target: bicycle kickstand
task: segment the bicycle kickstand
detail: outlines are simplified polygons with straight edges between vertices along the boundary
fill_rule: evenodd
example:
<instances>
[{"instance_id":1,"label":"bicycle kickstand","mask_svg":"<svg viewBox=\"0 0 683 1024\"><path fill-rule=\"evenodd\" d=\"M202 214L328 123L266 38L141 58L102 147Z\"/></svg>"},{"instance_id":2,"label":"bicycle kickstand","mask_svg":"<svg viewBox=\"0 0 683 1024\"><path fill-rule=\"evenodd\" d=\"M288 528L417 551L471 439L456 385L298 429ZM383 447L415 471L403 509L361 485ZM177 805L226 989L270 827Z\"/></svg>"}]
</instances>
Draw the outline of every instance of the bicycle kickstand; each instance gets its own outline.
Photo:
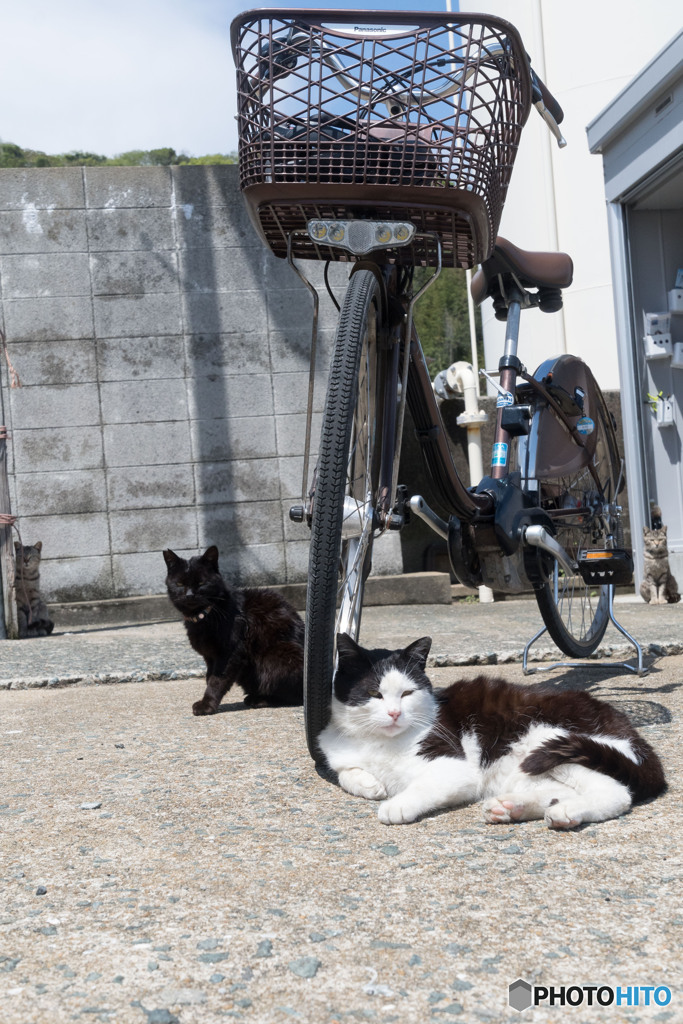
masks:
<instances>
[{"instance_id":1,"label":"bicycle kickstand","mask_svg":"<svg viewBox=\"0 0 683 1024\"><path fill-rule=\"evenodd\" d=\"M528 656L530 648L548 629L544 626L529 640L524 649L522 667L525 675L549 670L562 667L588 667L610 669L616 667L620 667L633 672L640 676L645 675L650 669L643 664L643 651L641 646L635 639L617 620L614 613L614 585L608 585L608 604L610 620L623 636L627 639L637 652L637 667L625 661L615 662L605 662L597 659L585 662L572 661L568 662L556 662L535 666L531 669L528 665Z\"/></svg>"}]
</instances>

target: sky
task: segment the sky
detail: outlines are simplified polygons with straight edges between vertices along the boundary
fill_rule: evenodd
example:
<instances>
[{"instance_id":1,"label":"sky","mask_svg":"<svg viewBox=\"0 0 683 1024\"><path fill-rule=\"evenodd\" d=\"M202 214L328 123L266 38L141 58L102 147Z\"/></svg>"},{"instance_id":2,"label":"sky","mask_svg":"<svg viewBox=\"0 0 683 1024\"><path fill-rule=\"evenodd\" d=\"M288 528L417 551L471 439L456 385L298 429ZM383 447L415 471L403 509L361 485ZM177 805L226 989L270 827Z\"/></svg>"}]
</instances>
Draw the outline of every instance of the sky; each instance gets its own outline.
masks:
<instances>
[{"instance_id":1,"label":"sky","mask_svg":"<svg viewBox=\"0 0 683 1024\"><path fill-rule=\"evenodd\" d=\"M236 15L253 7L282 7L369 8L381 10L446 10L446 0L374 0L370 3L334 0L304 3L231 0L0 0L0 30L2 34L2 56L0 60L0 141L53 154L80 151L112 156L131 150L169 147L192 156L236 151L234 70L230 46L229 24Z\"/></svg>"}]
</instances>

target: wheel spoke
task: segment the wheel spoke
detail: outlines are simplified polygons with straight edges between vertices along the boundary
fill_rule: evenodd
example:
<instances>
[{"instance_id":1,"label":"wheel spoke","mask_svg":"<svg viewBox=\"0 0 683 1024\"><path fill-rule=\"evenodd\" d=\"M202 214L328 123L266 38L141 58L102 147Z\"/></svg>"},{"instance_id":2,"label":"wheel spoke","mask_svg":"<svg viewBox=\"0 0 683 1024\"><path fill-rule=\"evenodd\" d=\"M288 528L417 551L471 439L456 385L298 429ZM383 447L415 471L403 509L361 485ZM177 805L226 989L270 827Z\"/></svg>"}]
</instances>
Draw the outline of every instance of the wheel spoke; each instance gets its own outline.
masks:
<instances>
[{"instance_id":1,"label":"wheel spoke","mask_svg":"<svg viewBox=\"0 0 683 1024\"><path fill-rule=\"evenodd\" d=\"M372 535L372 514L366 516L361 536L348 541L346 545L346 557L342 559L341 579L339 588L340 606L335 633L344 632L356 638L359 632L363 582L362 572Z\"/></svg>"}]
</instances>

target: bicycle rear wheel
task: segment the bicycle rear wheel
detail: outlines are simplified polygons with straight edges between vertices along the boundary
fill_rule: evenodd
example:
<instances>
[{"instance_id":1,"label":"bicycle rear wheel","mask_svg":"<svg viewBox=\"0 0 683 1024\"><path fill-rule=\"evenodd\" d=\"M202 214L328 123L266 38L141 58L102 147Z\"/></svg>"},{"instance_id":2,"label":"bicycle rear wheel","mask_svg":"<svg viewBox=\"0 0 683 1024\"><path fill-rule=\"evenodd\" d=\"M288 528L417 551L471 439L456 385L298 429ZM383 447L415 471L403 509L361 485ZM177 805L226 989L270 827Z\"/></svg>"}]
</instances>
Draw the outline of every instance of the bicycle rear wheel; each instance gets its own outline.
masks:
<instances>
[{"instance_id":1,"label":"bicycle rear wheel","mask_svg":"<svg viewBox=\"0 0 683 1024\"><path fill-rule=\"evenodd\" d=\"M352 275L340 316L323 417L320 450L314 480L307 598L304 673L304 711L308 748L315 761L321 759L316 739L328 721L335 661L337 632L347 632L356 640L359 634L364 584L371 567L373 541L375 533L382 422L378 383L380 376L380 348L378 344L382 315L380 284L371 270L360 270Z\"/></svg>"},{"instance_id":2,"label":"bicycle rear wheel","mask_svg":"<svg viewBox=\"0 0 683 1024\"><path fill-rule=\"evenodd\" d=\"M555 524L557 540L573 560L577 562L581 549L602 548L614 542L618 527L615 506L621 473L621 462L611 419L599 389L594 385L589 416L594 425L590 458L564 474L538 479L539 503L548 513ZM607 586L588 585L579 574L567 576L555 561L549 580L536 594L539 610L550 635L560 650L572 658L584 658L594 653L603 638L609 619L609 598ZM545 430L547 445L549 428L567 436L565 430L546 407L535 415L530 438Z\"/></svg>"}]
</instances>

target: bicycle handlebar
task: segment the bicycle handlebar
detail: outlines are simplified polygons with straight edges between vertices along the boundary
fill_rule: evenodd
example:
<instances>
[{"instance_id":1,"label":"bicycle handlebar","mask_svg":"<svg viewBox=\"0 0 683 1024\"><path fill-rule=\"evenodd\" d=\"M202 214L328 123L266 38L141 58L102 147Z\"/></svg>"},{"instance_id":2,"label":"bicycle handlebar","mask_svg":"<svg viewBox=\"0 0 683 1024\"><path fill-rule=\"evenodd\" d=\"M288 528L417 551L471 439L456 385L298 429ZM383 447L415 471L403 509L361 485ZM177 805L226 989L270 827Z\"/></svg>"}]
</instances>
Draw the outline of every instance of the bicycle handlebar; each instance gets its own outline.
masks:
<instances>
[{"instance_id":1,"label":"bicycle handlebar","mask_svg":"<svg viewBox=\"0 0 683 1024\"><path fill-rule=\"evenodd\" d=\"M532 87L534 102L541 100L558 125L561 124L564 118L564 113L559 103L535 71L531 68Z\"/></svg>"},{"instance_id":2,"label":"bicycle handlebar","mask_svg":"<svg viewBox=\"0 0 683 1024\"><path fill-rule=\"evenodd\" d=\"M544 120L555 137L560 148L565 147L566 143L559 127L564 118L564 113L559 103L534 70L530 68L532 88L532 102L538 113Z\"/></svg>"}]
</instances>

